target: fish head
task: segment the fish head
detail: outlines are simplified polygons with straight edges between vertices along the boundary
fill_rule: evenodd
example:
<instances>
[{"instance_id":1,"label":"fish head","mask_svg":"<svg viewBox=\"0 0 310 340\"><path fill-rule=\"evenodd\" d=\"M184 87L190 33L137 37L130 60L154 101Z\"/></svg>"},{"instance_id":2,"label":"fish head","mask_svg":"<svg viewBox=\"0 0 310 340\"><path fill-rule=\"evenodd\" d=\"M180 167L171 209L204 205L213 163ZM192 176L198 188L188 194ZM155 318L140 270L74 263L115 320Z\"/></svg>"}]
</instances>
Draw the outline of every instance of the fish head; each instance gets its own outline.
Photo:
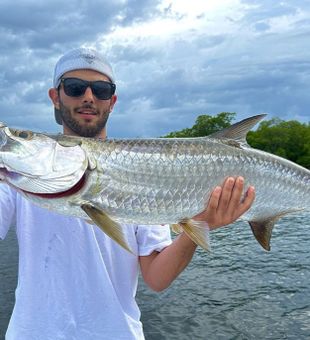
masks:
<instances>
[{"instance_id":1,"label":"fish head","mask_svg":"<svg viewBox=\"0 0 310 340\"><path fill-rule=\"evenodd\" d=\"M45 134L24 130L19 130L10 128L0 122L0 180L7 182L10 185L23 192L32 194L55 194L67 191L76 185L82 178L88 166L88 161L86 153L75 139L67 143L59 143L56 138ZM69 141L71 137L67 136Z\"/></svg>"}]
</instances>

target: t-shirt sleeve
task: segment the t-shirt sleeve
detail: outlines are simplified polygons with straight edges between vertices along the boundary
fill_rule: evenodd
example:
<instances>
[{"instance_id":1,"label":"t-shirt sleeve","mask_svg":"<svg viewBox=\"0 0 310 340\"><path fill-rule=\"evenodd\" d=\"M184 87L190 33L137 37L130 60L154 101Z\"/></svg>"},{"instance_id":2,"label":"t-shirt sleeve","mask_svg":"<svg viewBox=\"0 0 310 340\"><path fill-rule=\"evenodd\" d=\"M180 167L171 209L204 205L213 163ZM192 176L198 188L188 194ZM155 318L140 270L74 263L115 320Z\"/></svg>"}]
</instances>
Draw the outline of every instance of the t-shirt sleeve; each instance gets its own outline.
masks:
<instances>
[{"instance_id":1,"label":"t-shirt sleeve","mask_svg":"<svg viewBox=\"0 0 310 340\"><path fill-rule=\"evenodd\" d=\"M1 183L0 184L0 239L4 239L10 227L14 222L15 224L15 219L16 213L15 215L16 208L15 210L16 204L16 194L7 184Z\"/></svg>"},{"instance_id":2,"label":"t-shirt sleeve","mask_svg":"<svg viewBox=\"0 0 310 340\"><path fill-rule=\"evenodd\" d=\"M138 244L138 254L141 256L145 256L150 255L154 250L159 252L172 243L170 229L168 225L139 225L136 232L136 236Z\"/></svg>"}]
</instances>

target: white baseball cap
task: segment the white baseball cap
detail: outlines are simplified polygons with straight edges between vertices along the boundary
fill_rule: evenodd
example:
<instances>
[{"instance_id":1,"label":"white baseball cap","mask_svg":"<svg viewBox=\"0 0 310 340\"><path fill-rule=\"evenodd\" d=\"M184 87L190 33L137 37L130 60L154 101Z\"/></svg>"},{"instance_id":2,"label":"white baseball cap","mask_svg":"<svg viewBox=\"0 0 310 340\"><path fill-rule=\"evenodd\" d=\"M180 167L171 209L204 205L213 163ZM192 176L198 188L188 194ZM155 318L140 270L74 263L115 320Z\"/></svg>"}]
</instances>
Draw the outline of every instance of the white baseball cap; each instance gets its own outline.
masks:
<instances>
[{"instance_id":1,"label":"white baseball cap","mask_svg":"<svg viewBox=\"0 0 310 340\"><path fill-rule=\"evenodd\" d=\"M115 82L114 74L111 66L104 56L94 49L81 47L81 48L74 49L68 52L61 57L56 64L54 72L53 83L54 88L57 88L59 86L61 77L67 72L80 69L89 69L94 70L101 73L105 75L110 79L112 83L116 83Z\"/></svg>"}]
</instances>

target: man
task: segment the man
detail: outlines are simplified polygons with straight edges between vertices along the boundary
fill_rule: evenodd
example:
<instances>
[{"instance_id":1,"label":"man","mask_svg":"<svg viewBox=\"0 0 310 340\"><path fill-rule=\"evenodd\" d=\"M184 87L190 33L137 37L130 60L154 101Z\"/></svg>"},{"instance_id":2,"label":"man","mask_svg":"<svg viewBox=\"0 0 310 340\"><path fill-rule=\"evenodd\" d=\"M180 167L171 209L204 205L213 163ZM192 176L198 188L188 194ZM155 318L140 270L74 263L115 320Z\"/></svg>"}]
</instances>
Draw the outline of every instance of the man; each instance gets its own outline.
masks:
<instances>
[{"instance_id":1,"label":"man","mask_svg":"<svg viewBox=\"0 0 310 340\"><path fill-rule=\"evenodd\" d=\"M197 246L182 232L172 243L168 226L148 226L126 225L124 228L129 245L138 255L133 255L127 252L107 236L98 228L78 219L59 215L37 207L26 200L7 186L0 185L0 238L4 238L11 224L16 225L19 248L19 275L15 305L6 336L6 340L49 340L66 339L95 340L110 339L144 339L139 309L135 301L139 268L146 283L155 291L160 291L168 287L189 263ZM63 126L64 134L101 138L106 138L106 123L117 99L112 68L102 55L93 50L82 48L67 52L56 64L54 75L54 86L48 92L54 106L56 121ZM203 221L210 230L226 225L234 221L248 209L254 200L254 190L251 186L242 202L243 178L227 178L222 187L216 187L205 210L193 218Z\"/></svg>"}]
</instances>

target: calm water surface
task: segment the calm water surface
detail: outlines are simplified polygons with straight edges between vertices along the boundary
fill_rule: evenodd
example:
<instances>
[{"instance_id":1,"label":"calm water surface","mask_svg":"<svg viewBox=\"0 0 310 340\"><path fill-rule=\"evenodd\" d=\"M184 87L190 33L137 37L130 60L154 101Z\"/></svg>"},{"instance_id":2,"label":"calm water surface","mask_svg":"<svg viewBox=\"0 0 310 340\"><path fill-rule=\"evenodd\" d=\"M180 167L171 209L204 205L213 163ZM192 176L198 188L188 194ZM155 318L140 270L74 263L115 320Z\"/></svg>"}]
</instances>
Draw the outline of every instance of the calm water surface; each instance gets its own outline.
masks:
<instances>
[{"instance_id":1,"label":"calm water surface","mask_svg":"<svg viewBox=\"0 0 310 340\"><path fill-rule=\"evenodd\" d=\"M246 222L238 222L233 227L213 232L211 236L212 248L211 254L198 250L189 266L169 289L160 294L152 292L140 281L137 299L142 311L142 319L147 340L172 339L202 339L206 340L233 339L310 339L310 214L305 214L282 219L273 232L272 251L268 253L262 250L255 241ZM16 282L17 260L16 240L12 229L5 241L0 242L0 339L4 339L5 331L13 305Z\"/></svg>"}]
</instances>

